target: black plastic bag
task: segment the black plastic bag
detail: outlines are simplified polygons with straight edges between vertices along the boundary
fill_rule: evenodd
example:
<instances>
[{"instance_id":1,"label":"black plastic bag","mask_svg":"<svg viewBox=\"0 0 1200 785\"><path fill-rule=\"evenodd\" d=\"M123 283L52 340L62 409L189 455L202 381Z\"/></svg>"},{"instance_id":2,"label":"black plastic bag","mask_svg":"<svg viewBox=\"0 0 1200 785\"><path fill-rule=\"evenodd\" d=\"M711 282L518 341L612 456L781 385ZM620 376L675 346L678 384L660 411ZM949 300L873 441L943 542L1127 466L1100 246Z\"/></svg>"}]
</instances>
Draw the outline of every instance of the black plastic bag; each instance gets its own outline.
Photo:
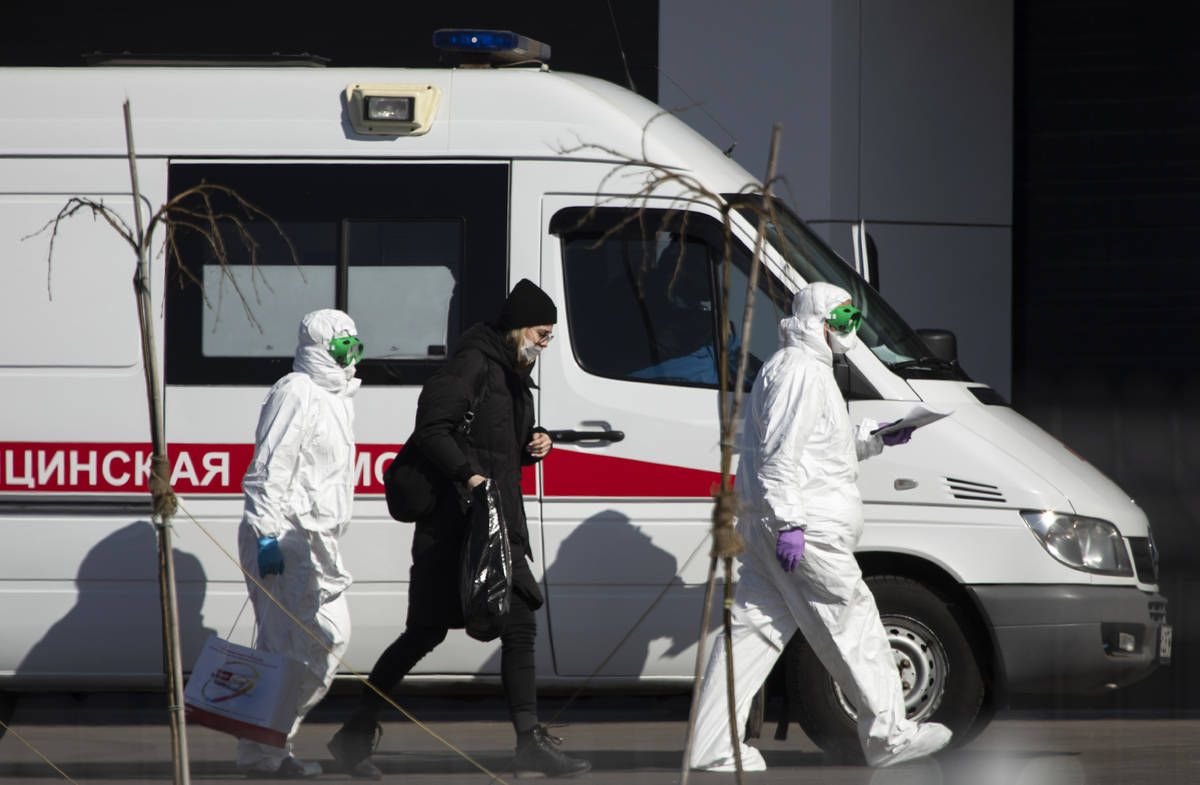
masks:
<instances>
[{"instance_id":1,"label":"black plastic bag","mask_svg":"<svg viewBox=\"0 0 1200 785\"><path fill-rule=\"evenodd\" d=\"M489 479L473 488L471 503L467 513L467 536L464 543L462 568L460 576L463 616L467 634L480 641L489 641L498 637L501 631L501 620L509 611L512 588L512 553L502 509L500 492L493 480Z\"/></svg>"}]
</instances>

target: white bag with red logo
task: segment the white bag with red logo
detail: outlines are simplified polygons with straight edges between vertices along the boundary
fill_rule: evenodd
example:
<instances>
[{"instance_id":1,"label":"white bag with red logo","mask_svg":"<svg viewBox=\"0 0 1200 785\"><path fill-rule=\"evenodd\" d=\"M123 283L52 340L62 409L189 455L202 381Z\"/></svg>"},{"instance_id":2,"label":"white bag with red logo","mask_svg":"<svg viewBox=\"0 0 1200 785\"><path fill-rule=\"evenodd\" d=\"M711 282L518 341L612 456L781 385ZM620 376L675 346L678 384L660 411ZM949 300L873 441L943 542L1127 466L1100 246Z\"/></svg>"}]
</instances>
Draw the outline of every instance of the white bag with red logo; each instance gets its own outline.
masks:
<instances>
[{"instance_id":1,"label":"white bag with red logo","mask_svg":"<svg viewBox=\"0 0 1200 785\"><path fill-rule=\"evenodd\" d=\"M287 657L242 646L212 635L207 641L192 670L185 689L186 721L276 747L283 747L296 717L297 702L303 665Z\"/></svg>"}]
</instances>

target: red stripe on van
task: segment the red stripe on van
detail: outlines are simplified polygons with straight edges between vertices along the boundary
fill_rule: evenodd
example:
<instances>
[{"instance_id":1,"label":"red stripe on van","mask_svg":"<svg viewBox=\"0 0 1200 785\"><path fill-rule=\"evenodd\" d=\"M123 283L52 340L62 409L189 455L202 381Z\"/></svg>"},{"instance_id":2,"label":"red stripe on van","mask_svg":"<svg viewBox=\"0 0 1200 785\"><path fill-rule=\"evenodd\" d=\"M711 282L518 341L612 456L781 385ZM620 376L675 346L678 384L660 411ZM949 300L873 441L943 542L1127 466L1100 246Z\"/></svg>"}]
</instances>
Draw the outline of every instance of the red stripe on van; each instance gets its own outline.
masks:
<instances>
[{"instance_id":1,"label":"red stripe on van","mask_svg":"<svg viewBox=\"0 0 1200 785\"><path fill-rule=\"evenodd\" d=\"M556 448L543 460L543 479L545 496L598 497L656 497L709 498L719 485L720 473Z\"/></svg>"},{"instance_id":2,"label":"red stripe on van","mask_svg":"<svg viewBox=\"0 0 1200 785\"><path fill-rule=\"evenodd\" d=\"M0 442L0 493L66 493L93 494L146 492L150 453L149 443ZM719 480L719 473L556 448L542 463L546 497L649 497L708 498ZM252 444L173 443L167 446L174 490L181 494L242 494L241 482L254 453ZM356 494L376 495L383 494L382 476L399 446L376 444L359 444L355 460ZM537 494L535 467L523 467L522 490L525 495Z\"/></svg>"},{"instance_id":3,"label":"red stripe on van","mask_svg":"<svg viewBox=\"0 0 1200 785\"><path fill-rule=\"evenodd\" d=\"M2 442L0 446L0 492L122 493L127 494L147 491L151 450L149 443L49 442ZM242 478L253 454L253 446L249 444L169 444L168 455L174 489L180 493L240 493Z\"/></svg>"},{"instance_id":4,"label":"red stripe on van","mask_svg":"<svg viewBox=\"0 0 1200 785\"><path fill-rule=\"evenodd\" d=\"M18 442L0 442L0 493L130 494L148 491L150 443ZM253 444L171 443L167 447L174 491L181 494L242 494L241 482L253 456ZM356 494L381 495L384 491L382 479L384 471L398 449L399 445L361 444L356 447L355 467ZM525 495L536 494L536 470L526 466L522 474L522 489Z\"/></svg>"}]
</instances>

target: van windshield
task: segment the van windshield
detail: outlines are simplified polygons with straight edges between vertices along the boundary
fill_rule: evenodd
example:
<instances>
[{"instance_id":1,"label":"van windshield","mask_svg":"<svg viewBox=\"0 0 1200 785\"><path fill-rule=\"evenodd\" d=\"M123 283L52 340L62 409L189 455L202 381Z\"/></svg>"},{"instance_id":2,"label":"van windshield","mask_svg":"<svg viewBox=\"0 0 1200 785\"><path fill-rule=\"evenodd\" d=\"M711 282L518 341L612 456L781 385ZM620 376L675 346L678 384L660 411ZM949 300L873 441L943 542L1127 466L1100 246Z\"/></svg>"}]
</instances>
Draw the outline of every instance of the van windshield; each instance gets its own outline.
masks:
<instances>
[{"instance_id":1,"label":"van windshield","mask_svg":"<svg viewBox=\"0 0 1200 785\"><path fill-rule=\"evenodd\" d=\"M863 311L863 319L859 332L860 340L886 365L903 378L939 379L969 381L968 377L959 366L931 356L925 342L857 272L834 252L780 201L773 200L773 216L769 216L766 225L766 239L806 282L823 281L834 284L850 292L854 304ZM741 216L753 227L757 226L762 197L741 194L726 194L727 198Z\"/></svg>"}]
</instances>

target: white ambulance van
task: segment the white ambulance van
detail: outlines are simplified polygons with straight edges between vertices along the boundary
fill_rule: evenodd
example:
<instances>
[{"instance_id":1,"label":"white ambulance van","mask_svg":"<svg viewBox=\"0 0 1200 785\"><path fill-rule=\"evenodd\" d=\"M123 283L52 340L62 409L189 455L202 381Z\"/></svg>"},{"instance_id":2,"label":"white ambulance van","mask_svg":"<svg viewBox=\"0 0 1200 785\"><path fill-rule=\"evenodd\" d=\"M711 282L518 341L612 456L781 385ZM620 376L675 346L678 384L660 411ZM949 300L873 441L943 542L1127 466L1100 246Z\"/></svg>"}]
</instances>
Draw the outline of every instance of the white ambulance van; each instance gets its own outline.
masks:
<instances>
[{"instance_id":1,"label":"white ambulance van","mask_svg":"<svg viewBox=\"0 0 1200 785\"><path fill-rule=\"evenodd\" d=\"M82 212L50 231L39 232L75 195L103 202L134 225L122 106L130 101L146 213L201 182L229 187L276 220L295 250L261 215L236 214L257 246L257 265L238 240L231 203L217 204L239 296L201 236L181 226L172 250L159 232L150 264L173 483L183 505L174 525L185 668L211 631L246 643L252 632L242 575L221 547L233 551L257 416L267 388L290 368L299 318L316 307L342 307L356 319L367 348L357 398L357 499L344 557L353 574L350 666L364 673L404 625L411 528L387 517L381 473L412 428L418 392L470 324L493 317L512 283L531 278L560 304L556 337L535 369L538 422L554 432L556 450L525 478L525 503L546 604L539 612L538 673L543 686L687 690L695 665L708 556L711 497L719 465L716 345L723 210L732 222L734 345L749 344L751 374L777 348L777 322L804 281L826 280L848 289L864 312L863 342L838 369L852 418L896 419L918 404L954 413L861 467L867 522L858 555L884 615L913 716L947 722L962 742L978 732L1009 693L1092 693L1137 682L1169 658L1171 639L1148 518L1114 483L941 356L782 203L775 206L751 330L739 335L755 232L758 180L678 119L621 86L527 62L506 67L377 70L286 67L0 68L0 314L6 340L0 348L0 532L0 689L121 689L162 683L155 545L147 494L149 435L129 249L108 225ZM807 734L830 749L850 736L853 710L798 637L781 660L780 688ZM486 681L499 675L498 649L456 634L415 668L413 683Z\"/></svg>"}]
</instances>

